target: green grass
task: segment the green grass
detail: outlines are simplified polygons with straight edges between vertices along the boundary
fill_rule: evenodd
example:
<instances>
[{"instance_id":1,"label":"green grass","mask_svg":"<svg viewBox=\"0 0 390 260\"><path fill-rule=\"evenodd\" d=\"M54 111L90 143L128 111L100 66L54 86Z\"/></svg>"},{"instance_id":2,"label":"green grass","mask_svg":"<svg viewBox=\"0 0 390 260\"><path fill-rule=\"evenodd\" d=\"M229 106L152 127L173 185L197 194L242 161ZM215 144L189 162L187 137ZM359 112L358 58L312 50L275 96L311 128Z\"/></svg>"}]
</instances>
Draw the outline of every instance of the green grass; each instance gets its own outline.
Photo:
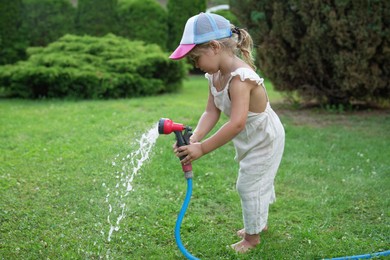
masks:
<instances>
[{"instance_id":1,"label":"green grass","mask_svg":"<svg viewBox=\"0 0 390 260\"><path fill-rule=\"evenodd\" d=\"M204 108L207 95L206 81L201 77L191 77L181 93L161 96L126 100L94 101L68 101L46 100L36 101L0 100L0 259L184 259L176 246L173 233L176 218L185 195L186 183L177 159L172 153L173 135L159 137L148 161L141 169L132 182L134 190L125 196L117 174L123 167L128 176L132 174L127 156L139 148L137 140L164 116L194 127ZM234 148L229 144L195 162L193 196L182 226L182 241L191 253L202 259L313 259L360 254L390 250L390 165L389 161L390 121L389 113L378 111L338 113L328 113L312 110L289 110L275 102L274 108L280 115L286 130L286 150L276 181L277 202L270 208L269 231L263 235L261 246L246 255L237 255L225 247L239 240L234 234L242 225L240 202L235 189L237 166L233 160ZM125 217L120 223L119 228L108 241L109 224L107 218L114 222L121 211L120 204L126 204ZM281 102L281 97L270 89L271 101ZM113 210L109 214L109 203Z\"/></svg>"}]
</instances>

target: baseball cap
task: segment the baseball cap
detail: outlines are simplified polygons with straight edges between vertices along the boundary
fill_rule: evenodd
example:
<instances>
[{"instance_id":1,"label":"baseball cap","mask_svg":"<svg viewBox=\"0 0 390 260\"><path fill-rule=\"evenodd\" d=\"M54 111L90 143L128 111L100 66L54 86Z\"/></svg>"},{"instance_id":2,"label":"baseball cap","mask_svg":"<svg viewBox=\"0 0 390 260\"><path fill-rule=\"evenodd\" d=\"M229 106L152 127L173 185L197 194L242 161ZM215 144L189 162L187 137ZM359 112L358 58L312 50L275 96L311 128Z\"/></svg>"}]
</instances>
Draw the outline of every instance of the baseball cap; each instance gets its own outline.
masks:
<instances>
[{"instance_id":1,"label":"baseball cap","mask_svg":"<svg viewBox=\"0 0 390 260\"><path fill-rule=\"evenodd\" d=\"M169 58L175 60L183 58L187 54L198 44L205 43L210 41L224 38L231 37L232 33L229 21L223 17L219 15L211 13L201 13L188 19L184 29L183 35L180 44L176 49L170 56Z\"/></svg>"}]
</instances>

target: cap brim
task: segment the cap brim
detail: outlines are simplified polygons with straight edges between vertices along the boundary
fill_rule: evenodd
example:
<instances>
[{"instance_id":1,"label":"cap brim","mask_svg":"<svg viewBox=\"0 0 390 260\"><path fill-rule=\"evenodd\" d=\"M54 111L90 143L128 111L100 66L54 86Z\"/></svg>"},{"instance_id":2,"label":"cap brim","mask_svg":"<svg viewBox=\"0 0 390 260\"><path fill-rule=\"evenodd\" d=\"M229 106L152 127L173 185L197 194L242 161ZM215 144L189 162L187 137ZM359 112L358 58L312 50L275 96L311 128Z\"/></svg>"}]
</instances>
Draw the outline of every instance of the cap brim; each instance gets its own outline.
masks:
<instances>
[{"instance_id":1,"label":"cap brim","mask_svg":"<svg viewBox=\"0 0 390 260\"><path fill-rule=\"evenodd\" d=\"M192 50L196 45L197 44L180 44L178 48L168 57L171 59L175 60L180 59L182 58Z\"/></svg>"}]
</instances>

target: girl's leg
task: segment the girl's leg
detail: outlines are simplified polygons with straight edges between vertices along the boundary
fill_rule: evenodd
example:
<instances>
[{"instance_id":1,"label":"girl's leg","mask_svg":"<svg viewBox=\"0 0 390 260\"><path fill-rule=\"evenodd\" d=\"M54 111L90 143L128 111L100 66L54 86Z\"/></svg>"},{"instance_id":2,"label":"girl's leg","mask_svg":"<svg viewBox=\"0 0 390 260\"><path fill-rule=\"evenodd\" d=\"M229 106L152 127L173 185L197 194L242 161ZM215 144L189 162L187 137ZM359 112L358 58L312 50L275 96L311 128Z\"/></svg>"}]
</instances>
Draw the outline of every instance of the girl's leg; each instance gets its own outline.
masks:
<instances>
[{"instance_id":1,"label":"girl's leg","mask_svg":"<svg viewBox=\"0 0 390 260\"><path fill-rule=\"evenodd\" d=\"M269 176L268 172L269 166L267 162L253 166L252 162L247 163L247 161L240 161L240 168L236 187L241 199L241 203L242 207L244 224L245 229L236 233L242 238L242 240L232 245L233 249L238 252L245 252L254 247L260 243L260 232L267 230L268 210L269 204L273 202L275 198L273 184L274 176Z\"/></svg>"}]
</instances>

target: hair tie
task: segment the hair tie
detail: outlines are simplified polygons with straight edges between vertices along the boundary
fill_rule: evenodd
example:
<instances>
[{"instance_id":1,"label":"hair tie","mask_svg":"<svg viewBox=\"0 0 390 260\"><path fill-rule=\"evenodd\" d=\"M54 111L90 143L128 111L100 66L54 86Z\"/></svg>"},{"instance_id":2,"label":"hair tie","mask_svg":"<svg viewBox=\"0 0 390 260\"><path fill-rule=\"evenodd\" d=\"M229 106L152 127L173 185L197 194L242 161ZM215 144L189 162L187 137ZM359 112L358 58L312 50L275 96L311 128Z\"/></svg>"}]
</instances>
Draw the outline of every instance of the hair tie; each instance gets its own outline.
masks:
<instances>
[{"instance_id":1,"label":"hair tie","mask_svg":"<svg viewBox=\"0 0 390 260\"><path fill-rule=\"evenodd\" d=\"M232 30L232 32L237 34L239 37L241 35L240 28L238 27L234 27Z\"/></svg>"}]
</instances>

